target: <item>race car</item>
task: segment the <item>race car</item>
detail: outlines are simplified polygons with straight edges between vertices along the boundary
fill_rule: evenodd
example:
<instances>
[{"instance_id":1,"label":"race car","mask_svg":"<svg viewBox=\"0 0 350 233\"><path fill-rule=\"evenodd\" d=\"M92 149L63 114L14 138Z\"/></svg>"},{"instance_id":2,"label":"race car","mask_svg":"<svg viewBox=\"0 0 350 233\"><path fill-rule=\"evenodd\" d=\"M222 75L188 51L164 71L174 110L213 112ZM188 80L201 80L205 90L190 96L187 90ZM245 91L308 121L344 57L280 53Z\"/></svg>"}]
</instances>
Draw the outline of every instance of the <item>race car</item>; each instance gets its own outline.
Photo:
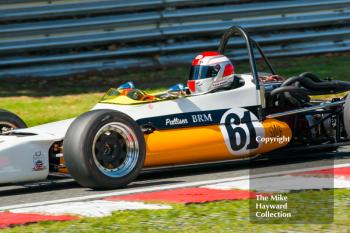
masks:
<instances>
[{"instance_id":1,"label":"race car","mask_svg":"<svg viewBox=\"0 0 350 233\"><path fill-rule=\"evenodd\" d=\"M162 93L150 94L138 89L130 82L109 90L98 104L89 111L75 118L27 128L24 123L14 124L9 120L19 118L8 112L0 112L0 124L2 131L0 138L0 184L29 182L46 179L50 173L67 172L82 186L97 189L107 189L123 187L136 179L142 169L187 164L193 164L217 161L250 159L276 151L282 156L284 151L299 150L334 150L338 147L350 144L350 97L336 98L326 101L311 100L310 96L343 93L350 90L350 83L328 79L324 80L309 72L286 79L276 73L257 42L252 39L242 27L234 26L225 31L220 43L218 52L206 52L199 55L194 59L187 86L179 84ZM244 74L235 74L232 62L224 55L229 39L233 36L242 36L247 48L251 72ZM268 74L257 72L255 48L269 70Z\"/></svg>"}]
</instances>

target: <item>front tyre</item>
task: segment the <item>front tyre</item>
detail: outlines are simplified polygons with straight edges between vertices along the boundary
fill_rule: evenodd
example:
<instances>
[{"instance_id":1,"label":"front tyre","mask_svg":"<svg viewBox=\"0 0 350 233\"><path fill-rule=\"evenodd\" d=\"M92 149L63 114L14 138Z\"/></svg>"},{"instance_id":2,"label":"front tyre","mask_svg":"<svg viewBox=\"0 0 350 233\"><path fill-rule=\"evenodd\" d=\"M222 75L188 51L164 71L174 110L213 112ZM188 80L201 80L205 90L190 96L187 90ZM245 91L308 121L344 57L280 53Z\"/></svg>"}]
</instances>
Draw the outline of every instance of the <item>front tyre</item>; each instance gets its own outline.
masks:
<instances>
[{"instance_id":1,"label":"front tyre","mask_svg":"<svg viewBox=\"0 0 350 233\"><path fill-rule=\"evenodd\" d=\"M107 110L93 110L78 117L70 126L65 137L63 145L65 162L69 172L76 181L83 186L91 188L102 189L109 189L122 187L133 181L138 175L143 166L145 158L145 143L143 134L140 128L134 120L125 114L117 111Z\"/></svg>"},{"instance_id":2,"label":"front tyre","mask_svg":"<svg viewBox=\"0 0 350 233\"><path fill-rule=\"evenodd\" d=\"M27 127L23 120L19 117L13 113L10 112L2 109L0 109L0 134L10 131L17 128L27 128Z\"/></svg>"}]
</instances>

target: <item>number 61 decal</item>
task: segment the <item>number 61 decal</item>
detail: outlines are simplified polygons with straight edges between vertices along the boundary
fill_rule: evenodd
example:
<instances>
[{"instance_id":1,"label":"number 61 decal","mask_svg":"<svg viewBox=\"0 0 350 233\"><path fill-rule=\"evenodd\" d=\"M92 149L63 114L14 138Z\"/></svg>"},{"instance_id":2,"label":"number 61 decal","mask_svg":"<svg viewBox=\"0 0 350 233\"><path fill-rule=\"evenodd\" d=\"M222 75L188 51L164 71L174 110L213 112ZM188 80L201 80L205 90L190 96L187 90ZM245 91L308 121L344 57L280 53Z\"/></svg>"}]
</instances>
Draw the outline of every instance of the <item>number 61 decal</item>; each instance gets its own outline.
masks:
<instances>
[{"instance_id":1,"label":"number 61 decal","mask_svg":"<svg viewBox=\"0 0 350 233\"><path fill-rule=\"evenodd\" d=\"M231 154L236 155L243 155L247 154L253 150L257 150L260 144L256 141L257 136L263 136L264 132L263 126L258 120L254 114L249 111L245 109L239 108L235 108L227 111L222 117L220 123L220 128L224 137L225 143L227 147Z\"/></svg>"}]
</instances>

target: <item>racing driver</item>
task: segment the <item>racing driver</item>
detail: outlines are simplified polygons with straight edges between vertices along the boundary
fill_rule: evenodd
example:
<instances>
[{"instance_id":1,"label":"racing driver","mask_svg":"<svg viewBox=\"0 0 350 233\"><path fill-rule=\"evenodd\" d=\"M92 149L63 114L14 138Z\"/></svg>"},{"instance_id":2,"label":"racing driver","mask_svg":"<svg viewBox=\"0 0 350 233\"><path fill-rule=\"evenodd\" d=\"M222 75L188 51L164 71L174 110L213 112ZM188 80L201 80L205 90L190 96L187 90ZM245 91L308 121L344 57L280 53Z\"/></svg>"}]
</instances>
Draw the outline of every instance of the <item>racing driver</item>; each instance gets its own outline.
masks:
<instances>
[{"instance_id":1,"label":"racing driver","mask_svg":"<svg viewBox=\"0 0 350 233\"><path fill-rule=\"evenodd\" d=\"M199 95L220 90L225 89L231 86L233 82L234 74L234 67L230 60L225 56L217 52L204 52L199 55L193 60L189 78L187 85L191 95Z\"/></svg>"}]
</instances>

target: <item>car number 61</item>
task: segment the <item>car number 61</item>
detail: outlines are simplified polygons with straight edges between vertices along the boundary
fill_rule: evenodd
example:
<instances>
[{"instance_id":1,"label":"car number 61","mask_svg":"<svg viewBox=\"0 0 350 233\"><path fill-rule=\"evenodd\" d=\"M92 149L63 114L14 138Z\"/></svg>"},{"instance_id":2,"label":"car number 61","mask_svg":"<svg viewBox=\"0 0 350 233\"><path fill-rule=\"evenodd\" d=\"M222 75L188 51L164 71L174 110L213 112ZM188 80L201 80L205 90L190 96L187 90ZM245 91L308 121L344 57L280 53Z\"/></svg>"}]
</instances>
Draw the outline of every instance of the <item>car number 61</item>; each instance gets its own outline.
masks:
<instances>
[{"instance_id":1,"label":"car number 61","mask_svg":"<svg viewBox=\"0 0 350 233\"><path fill-rule=\"evenodd\" d=\"M230 109L223 115L220 123L220 127L224 137L226 145L231 154L235 155L239 155L244 154L259 147L259 143L256 141L257 136L262 136L264 131L261 123L257 120L256 116L249 111L244 109L239 108L237 109Z\"/></svg>"}]
</instances>

